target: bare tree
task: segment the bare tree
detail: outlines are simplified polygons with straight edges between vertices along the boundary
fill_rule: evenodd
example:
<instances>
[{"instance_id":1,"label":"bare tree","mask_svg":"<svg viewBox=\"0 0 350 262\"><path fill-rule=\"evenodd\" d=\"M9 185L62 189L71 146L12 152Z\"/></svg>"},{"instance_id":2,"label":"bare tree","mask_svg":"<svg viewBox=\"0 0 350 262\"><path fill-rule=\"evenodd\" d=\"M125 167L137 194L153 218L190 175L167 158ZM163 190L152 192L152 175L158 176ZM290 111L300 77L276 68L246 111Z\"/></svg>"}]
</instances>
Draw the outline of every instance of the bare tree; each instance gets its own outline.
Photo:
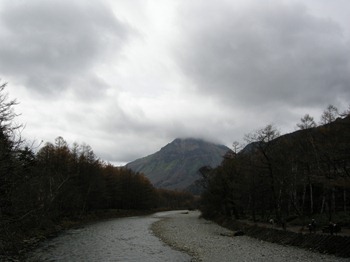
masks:
<instances>
[{"instance_id":1,"label":"bare tree","mask_svg":"<svg viewBox=\"0 0 350 262\"><path fill-rule=\"evenodd\" d=\"M241 148L242 148L241 144L237 141L234 141L232 145L233 149L233 151L236 155Z\"/></svg>"},{"instance_id":2,"label":"bare tree","mask_svg":"<svg viewBox=\"0 0 350 262\"><path fill-rule=\"evenodd\" d=\"M297 124L297 127L302 130L316 127L317 126L315 122L313 116L312 118L309 114L305 114L303 118L300 119L301 122Z\"/></svg>"},{"instance_id":3,"label":"bare tree","mask_svg":"<svg viewBox=\"0 0 350 262\"><path fill-rule=\"evenodd\" d=\"M342 117L346 117L350 115L350 104L348 107L344 112L340 113L341 118Z\"/></svg>"},{"instance_id":4,"label":"bare tree","mask_svg":"<svg viewBox=\"0 0 350 262\"><path fill-rule=\"evenodd\" d=\"M280 132L271 124L269 124L269 125L252 133L246 134L244 139L249 143L256 142L260 142L267 143L280 136Z\"/></svg>"},{"instance_id":5,"label":"bare tree","mask_svg":"<svg viewBox=\"0 0 350 262\"><path fill-rule=\"evenodd\" d=\"M275 139L280 136L280 132L272 124L266 125L266 127L249 134L245 135L245 139L248 143L252 143L257 151L256 155L256 159L254 160L256 167L256 172L260 173L260 176L266 177L269 185L273 200L274 209L277 220L281 220L281 207L278 195L277 189L276 168L272 157L271 146L271 141Z\"/></svg>"},{"instance_id":6,"label":"bare tree","mask_svg":"<svg viewBox=\"0 0 350 262\"><path fill-rule=\"evenodd\" d=\"M339 113L337 108L333 105L329 105L325 111L324 109L323 115L322 113L320 124L323 125L328 124L336 120L337 116L339 116Z\"/></svg>"}]
</instances>

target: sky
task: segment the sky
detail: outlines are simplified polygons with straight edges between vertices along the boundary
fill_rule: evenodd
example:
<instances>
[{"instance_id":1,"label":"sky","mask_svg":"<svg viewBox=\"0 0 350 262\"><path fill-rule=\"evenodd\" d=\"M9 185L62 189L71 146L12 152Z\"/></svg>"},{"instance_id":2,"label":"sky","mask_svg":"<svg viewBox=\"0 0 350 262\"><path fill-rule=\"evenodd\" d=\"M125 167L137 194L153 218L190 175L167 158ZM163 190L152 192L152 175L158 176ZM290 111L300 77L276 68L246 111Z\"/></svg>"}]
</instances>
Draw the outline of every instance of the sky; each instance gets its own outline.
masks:
<instances>
[{"instance_id":1,"label":"sky","mask_svg":"<svg viewBox=\"0 0 350 262\"><path fill-rule=\"evenodd\" d=\"M121 165L155 152L176 138L190 137L203 139L230 147L235 140L244 143L243 137L271 123L283 134L295 131L296 125L307 112L318 122L323 111L331 104L341 111L350 106L350 1L342 0L156 0L0 0L0 83L8 82L6 90L10 98L18 101L15 111L19 114L15 121L26 125L22 134L30 144L41 146L48 142L54 143L55 137L62 136L71 146L74 142L90 145L99 158L116 165Z\"/></svg>"}]
</instances>

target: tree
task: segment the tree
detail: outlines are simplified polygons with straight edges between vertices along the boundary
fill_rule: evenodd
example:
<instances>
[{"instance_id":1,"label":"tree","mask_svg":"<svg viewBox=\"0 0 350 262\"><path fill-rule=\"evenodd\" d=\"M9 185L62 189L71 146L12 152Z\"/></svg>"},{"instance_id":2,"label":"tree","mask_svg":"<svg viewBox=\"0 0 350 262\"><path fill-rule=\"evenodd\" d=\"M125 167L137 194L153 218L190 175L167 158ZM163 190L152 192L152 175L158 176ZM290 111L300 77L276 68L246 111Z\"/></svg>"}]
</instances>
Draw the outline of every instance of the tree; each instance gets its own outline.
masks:
<instances>
[{"instance_id":1,"label":"tree","mask_svg":"<svg viewBox=\"0 0 350 262\"><path fill-rule=\"evenodd\" d=\"M262 144L267 143L280 136L280 133L277 128L272 125L273 124L268 124L267 126L256 131L245 135L245 139L248 143L257 142L261 143Z\"/></svg>"},{"instance_id":2,"label":"tree","mask_svg":"<svg viewBox=\"0 0 350 262\"><path fill-rule=\"evenodd\" d=\"M323 125L328 124L336 120L337 116L339 116L339 114L338 109L334 106L330 104L327 108L328 109L324 110L322 116L321 114L321 119L320 124Z\"/></svg>"},{"instance_id":3,"label":"tree","mask_svg":"<svg viewBox=\"0 0 350 262\"><path fill-rule=\"evenodd\" d=\"M234 141L232 145L233 149L233 151L236 155L241 148L242 150L242 148L241 144L237 141Z\"/></svg>"},{"instance_id":4,"label":"tree","mask_svg":"<svg viewBox=\"0 0 350 262\"><path fill-rule=\"evenodd\" d=\"M7 83L2 83L4 84L0 84L0 129L3 134L8 136L8 138L9 138L13 137L14 131L22 127L22 125L14 125L14 118L17 116L14 111L13 107L18 104L16 100L12 100L8 101L8 94L4 92L6 85L7 87Z\"/></svg>"},{"instance_id":5,"label":"tree","mask_svg":"<svg viewBox=\"0 0 350 262\"><path fill-rule=\"evenodd\" d=\"M4 211L9 212L9 208L11 207L11 201L9 197L11 195L11 191L16 187L16 181L18 177L16 172L18 172L17 167L16 160L17 152L22 144L22 140L18 134L20 129L23 125L16 125L14 122L15 117L17 116L14 111L13 107L17 104L16 100L9 100L8 95L4 90L7 84L3 83L4 84L0 84L0 217Z\"/></svg>"},{"instance_id":6,"label":"tree","mask_svg":"<svg viewBox=\"0 0 350 262\"><path fill-rule=\"evenodd\" d=\"M271 145L271 142L275 139L280 136L280 132L271 123L265 127L256 131L245 136L245 140L249 143L254 144L255 149L255 153L252 157L252 162L255 167L255 171L259 176L263 176L267 178L269 182L270 191L272 196L272 201L276 217L279 221L281 218L281 203L278 194L277 190L278 182L276 178L277 174L277 169L273 157L274 156Z\"/></svg>"},{"instance_id":7,"label":"tree","mask_svg":"<svg viewBox=\"0 0 350 262\"><path fill-rule=\"evenodd\" d=\"M350 104L347 109L339 115L342 117L346 117L350 115Z\"/></svg>"},{"instance_id":8,"label":"tree","mask_svg":"<svg viewBox=\"0 0 350 262\"><path fill-rule=\"evenodd\" d=\"M317 126L315 122L313 116L312 118L309 114L305 114L303 118L299 119L301 120L301 123L299 123L298 122L297 127L302 130L316 127Z\"/></svg>"}]
</instances>

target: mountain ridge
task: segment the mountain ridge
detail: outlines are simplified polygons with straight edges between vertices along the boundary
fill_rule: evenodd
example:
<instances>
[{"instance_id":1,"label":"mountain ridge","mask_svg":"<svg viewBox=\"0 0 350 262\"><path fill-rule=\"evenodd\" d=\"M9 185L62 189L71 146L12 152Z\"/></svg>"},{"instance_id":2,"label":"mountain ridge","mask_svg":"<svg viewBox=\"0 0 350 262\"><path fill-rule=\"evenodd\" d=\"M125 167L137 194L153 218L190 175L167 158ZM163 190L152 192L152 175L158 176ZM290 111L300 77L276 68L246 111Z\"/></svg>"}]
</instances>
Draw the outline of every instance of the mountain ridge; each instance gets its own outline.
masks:
<instances>
[{"instance_id":1,"label":"mountain ridge","mask_svg":"<svg viewBox=\"0 0 350 262\"><path fill-rule=\"evenodd\" d=\"M142 173L149 178L153 185L159 188L174 189L184 189L191 185L195 181L199 178L198 169L204 165L214 167L218 166L222 162L224 154L231 149L225 146L209 142L202 139L190 138L176 138L156 152L152 154L135 160L127 164L126 167L136 172Z\"/></svg>"}]
</instances>

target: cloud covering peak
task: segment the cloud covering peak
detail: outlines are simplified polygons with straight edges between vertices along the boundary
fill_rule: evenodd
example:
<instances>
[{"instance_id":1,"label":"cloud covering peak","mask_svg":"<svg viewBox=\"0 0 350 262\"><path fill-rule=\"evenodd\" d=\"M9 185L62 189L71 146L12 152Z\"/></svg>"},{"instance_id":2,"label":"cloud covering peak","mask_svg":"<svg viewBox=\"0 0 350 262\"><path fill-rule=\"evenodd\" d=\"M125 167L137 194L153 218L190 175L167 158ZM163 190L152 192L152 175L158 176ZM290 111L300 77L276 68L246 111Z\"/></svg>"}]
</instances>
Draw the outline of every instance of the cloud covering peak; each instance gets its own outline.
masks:
<instances>
[{"instance_id":1,"label":"cloud covering peak","mask_svg":"<svg viewBox=\"0 0 350 262\"><path fill-rule=\"evenodd\" d=\"M264 1L248 0L188 1L184 0L124 1L100 0L83 1L53 0L49 1L39 0L28 1L6 0L0 2L0 38L7 40L0 43L0 79L9 83L7 92L20 102L17 109L20 121L27 124L23 134L28 140L51 141L61 135L70 145L74 142L90 144L98 156L113 163L125 163L154 152L177 137L191 137L200 138L230 146L233 141L243 139L244 135L273 122L282 132L292 132L300 118L307 112L317 119L330 103L342 110L348 107L350 99L350 19L346 11L350 9L350 2L345 0L312 0L306 1L284 0L272 0Z\"/></svg>"}]
</instances>

